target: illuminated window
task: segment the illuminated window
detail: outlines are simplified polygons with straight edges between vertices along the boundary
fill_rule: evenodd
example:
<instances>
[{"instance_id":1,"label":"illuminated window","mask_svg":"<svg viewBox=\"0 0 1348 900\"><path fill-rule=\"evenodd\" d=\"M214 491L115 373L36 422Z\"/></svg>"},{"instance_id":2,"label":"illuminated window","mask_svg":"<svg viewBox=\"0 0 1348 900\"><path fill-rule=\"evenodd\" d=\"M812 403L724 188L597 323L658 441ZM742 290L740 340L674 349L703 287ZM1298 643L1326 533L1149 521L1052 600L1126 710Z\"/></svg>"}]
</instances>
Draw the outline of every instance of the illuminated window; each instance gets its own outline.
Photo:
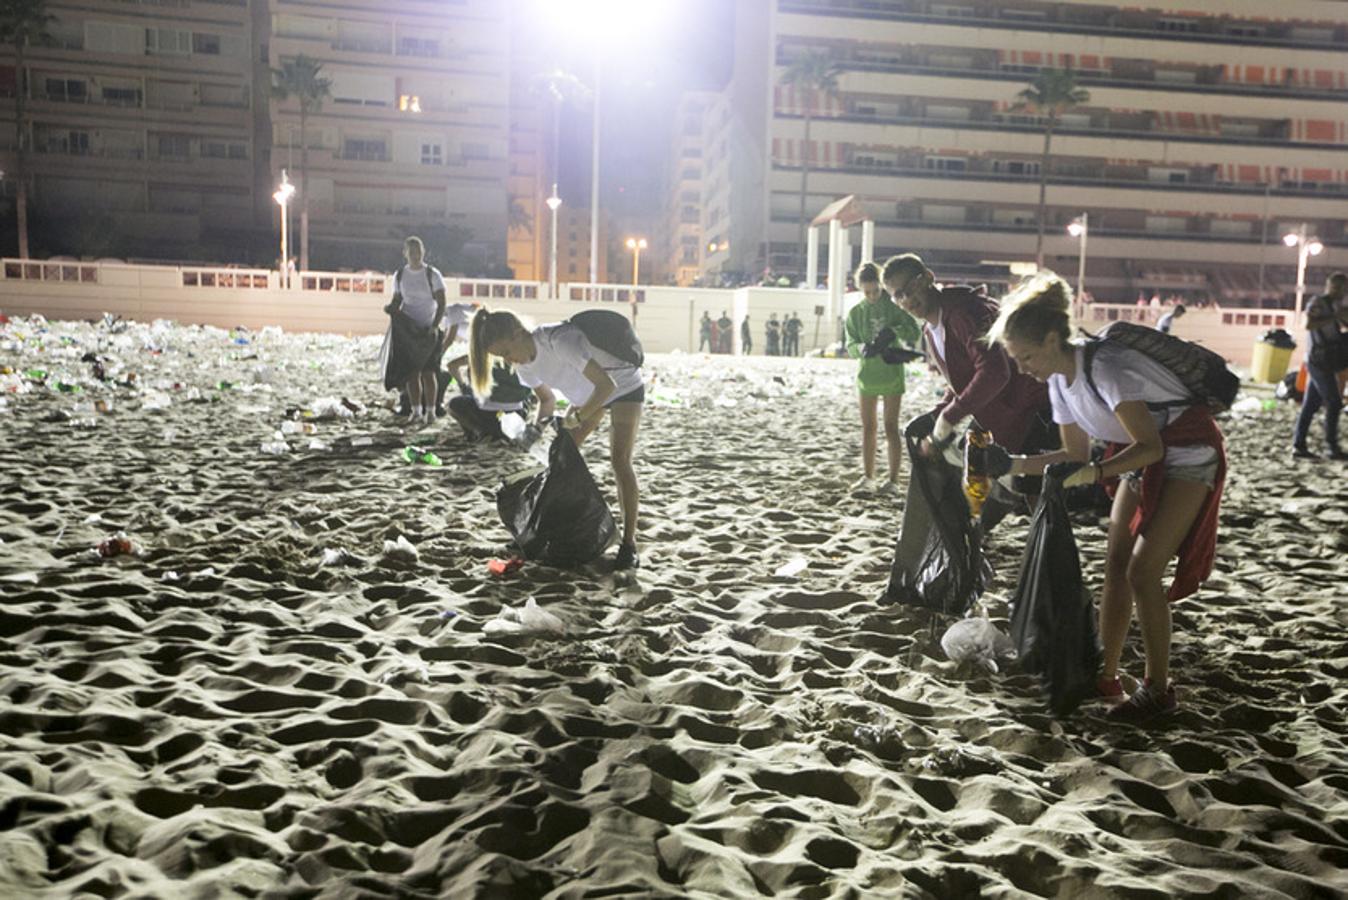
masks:
<instances>
[{"instance_id":1,"label":"illuminated window","mask_svg":"<svg viewBox=\"0 0 1348 900\"><path fill-rule=\"evenodd\" d=\"M399 110L404 112L421 113L421 107L418 95L401 94L399 98Z\"/></svg>"}]
</instances>

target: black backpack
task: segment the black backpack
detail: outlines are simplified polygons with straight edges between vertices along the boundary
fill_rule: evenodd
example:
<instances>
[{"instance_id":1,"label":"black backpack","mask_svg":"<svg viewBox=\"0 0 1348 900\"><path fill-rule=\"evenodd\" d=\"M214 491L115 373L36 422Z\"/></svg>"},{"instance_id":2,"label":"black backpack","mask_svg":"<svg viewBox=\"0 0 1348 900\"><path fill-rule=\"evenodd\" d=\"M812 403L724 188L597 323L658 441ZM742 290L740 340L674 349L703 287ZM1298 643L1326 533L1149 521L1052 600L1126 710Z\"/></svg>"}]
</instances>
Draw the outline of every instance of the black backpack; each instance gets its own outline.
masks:
<instances>
[{"instance_id":1,"label":"black backpack","mask_svg":"<svg viewBox=\"0 0 1348 900\"><path fill-rule=\"evenodd\" d=\"M644 364L644 352L640 341L630 321L622 314L606 309L591 309L573 315L568 321L579 329L593 346L633 366L640 367Z\"/></svg>"},{"instance_id":2,"label":"black backpack","mask_svg":"<svg viewBox=\"0 0 1348 900\"><path fill-rule=\"evenodd\" d=\"M1084 348L1085 375L1091 391L1103 402L1092 375L1092 362L1097 351L1106 342L1136 350L1161 365L1175 375L1191 396L1185 399L1147 404L1150 409L1158 409L1192 405L1196 401L1205 403L1215 412L1228 410L1239 392L1240 382L1221 356L1202 346L1143 325L1119 321L1110 323L1096 335L1091 336Z\"/></svg>"}]
</instances>

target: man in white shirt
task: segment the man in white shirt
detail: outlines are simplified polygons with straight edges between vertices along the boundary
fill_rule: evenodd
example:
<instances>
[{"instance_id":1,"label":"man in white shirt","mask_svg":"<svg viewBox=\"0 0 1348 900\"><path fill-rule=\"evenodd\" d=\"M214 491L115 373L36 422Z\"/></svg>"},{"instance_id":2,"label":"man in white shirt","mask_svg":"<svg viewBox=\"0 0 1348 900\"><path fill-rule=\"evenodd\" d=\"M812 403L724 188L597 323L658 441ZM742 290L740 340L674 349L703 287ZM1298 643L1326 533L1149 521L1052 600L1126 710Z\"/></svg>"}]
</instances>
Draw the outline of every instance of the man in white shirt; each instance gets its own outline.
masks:
<instances>
[{"instance_id":1,"label":"man in white shirt","mask_svg":"<svg viewBox=\"0 0 1348 900\"><path fill-rule=\"evenodd\" d=\"M405 388L409 396L412 422L429 422L434 420L437 394L437 372L443 350L441 338L437 327L445 316L446 294L443 278L437 269L424 263L424 246L420 238L412 236L406 239L404 251L406 265L399 270L393 300L386 309L395 320L389 361L400 372L406 372Z\"/></svg>"}]
</instances>

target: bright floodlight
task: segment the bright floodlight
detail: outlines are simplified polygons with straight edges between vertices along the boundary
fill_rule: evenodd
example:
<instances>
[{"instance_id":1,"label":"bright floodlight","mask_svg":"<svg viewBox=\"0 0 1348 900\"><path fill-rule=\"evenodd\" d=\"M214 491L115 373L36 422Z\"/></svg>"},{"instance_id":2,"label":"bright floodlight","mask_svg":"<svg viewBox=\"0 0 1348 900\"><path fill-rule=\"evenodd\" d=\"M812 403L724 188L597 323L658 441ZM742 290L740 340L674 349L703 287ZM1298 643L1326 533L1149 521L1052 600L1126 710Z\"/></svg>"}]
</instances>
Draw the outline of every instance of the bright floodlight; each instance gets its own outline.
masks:
<instances>
[{"instance_id":1,"label":"bright floodlight","mask_svg":"<svg viewBox=\"0 0 1348 900\"><path fill-rule=\"evenodd\" d=\"M549 26L548 31L561 40L586 44L611 44L620 43L639 33L657 31L675 7L673 0L570 0L534 0L535 7Z\"/></svg>"},{"instance_id":2,"label":"bright floodlight","mask_svg":"<svg viewBox=\"0 0 1348 900\"><path fill-rule=\"evenodd\" d=\"M1306 249L1309 254L1313 256L1318 255L1323 251L1323 244L1316 239L1312 239L1307 245Z\"/></svg>"},{"instance_id":3,"label":"bright floodlight","mask_svg":"<svg viewBox=\"0 0 1348 900\"><path fill-rule=\"evenodd\" d=\"M628 238L626 241L626 245L628 249L646 249L648 245L646 238Z\"/></svg>"},{"instance_id":4,"label":"bright floodlight","mask_svg":"<svg viewBox=\"0 0 1348 900\"><path fill-rule=\"evenodd\" d=\"M1283 240L1284 244L1289 247L1295 247L1299 241L1299 236L1295 233L1289 233L1283 236Z\"/></svg>"},{"instance_id":5,"label":"bright floodlight","mask_svg":"<svg viewBox=\"0 0 1348 900\"><path fill-rule=\"evenodd\" d=\"M1074 237L1080 237L1086 229L1079 220L1075 220L1068 225L1067 230L1070 235Z\"/></svg>"},{"instance_id":6,"label":"bright floodlight","mask_svg":"<svg viewBox=\"0 0 1348 900\"><path fill-rule=\"evenodd\" d=\"M555 212L562 204L562 199L554 194L546 199L546 204L551 211Z\"/></svg>"}]
</instances>

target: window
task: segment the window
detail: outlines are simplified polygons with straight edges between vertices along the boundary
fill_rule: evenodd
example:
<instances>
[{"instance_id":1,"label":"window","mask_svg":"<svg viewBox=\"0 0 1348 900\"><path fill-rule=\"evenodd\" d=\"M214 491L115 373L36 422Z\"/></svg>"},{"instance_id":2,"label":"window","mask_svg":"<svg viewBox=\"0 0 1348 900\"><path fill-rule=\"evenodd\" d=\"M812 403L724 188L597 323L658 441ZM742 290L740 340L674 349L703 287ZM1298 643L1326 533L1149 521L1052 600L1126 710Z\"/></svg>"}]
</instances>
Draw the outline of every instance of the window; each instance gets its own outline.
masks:
<instances>
[{"instance_id":1,"label":"window","mask_svg":"<svg viewBox=\"0 0 1348 900\"><path fill-rule=\"evenodd\" d=\"M201 156L207 158L246 160L248 156L248 148L246 143L217 140L202 141L201 148Z\"/></svg>"},{"instance_id":2,"label":"window","mask_svg":"<svg viewBox=\"0 0 1348 900\"><path fill-rule=\"evenodd\" d=\"M85 131L70 130L53 132L48 134L46 144L47 153L67 153L73 155L87 155L89 151L89 133Z\"/></svg>"},{"instance_id":3,"label":"window","mask_svg":"<svg viewBox=\"0 0 1348 900\"><path fill-rule=\"evenodd\" d=\"M142 100L142 92L136 87L115 87L105 84L101 92L105 104L119 106L140 107Z\"/></svg>"},{"instance_id":4,"label":"window","mask_svg":"<svg viewBox=\"0 0 1348 900\"><path fill-rule=\"evenodd\" d=\"M194 33L192 37L192 52L197 54L212 55L221 55L221 39L218 34L206 33Z\"/></svg>"},{"instance_id":5,"label":"window","mask_svg":"<svg viewBox=\"0 0 1348 900\"><path fill-rule=\"evenodd\" d=\"M681 155L683 158L696 159L700 159L702 155L701 149L696 147L685 147L682 151Z\"/></svg>"},{"instance_id":6,"label":"window","mask_svg":"<svg viewBox=\"0 0 1348 900\"><path fill-rule=\"evenodd\" d=\"M73 102L85 102L87 98L87 84L83 79L46 78L45 83L46 99Z\"/></svg>"},{"instance_id":7,"label":"window","mask_svg":"<svg viewBox=\"0 0 1348 900\"><path fill-rule=\"evenodd\" d=\"M464 142L461 147L461 157L466 160L473 159L480 159L484 160L490 158L488 147L486 144L473 142Z\"/></svg>"},{"instance_id":8,"label":"window","mask_svg":"<svg viewBox=\"0 0 1348 900\"><path fill-rule=\"evenodd\" d=\"M443 165L443 146L439 143L421 143L421 163L425 165Z\"/></svg>"},{"instance_id":9,"label":"window","mask_svg":"<svg viewBox=\"0 0 1348 900\"><path fill-rule=\"evenodd\" d=\"M700 194L696 191L683 191L680 195L680 201L687 203L697 203L700 199Z\"/></svg>"},{"instance_id":10,"label":"window","mask_svg":"<svg viewBox=\"0 0 1348 900\"><path fill-rule=\"evenodd\" d=\"M966 170L966 160L962 158L944 157L935 157L929 156L924 158L923 167L931 170L944 171L961 172Z\"/></svg>"},{"instance_id":11,"label":"window","mask_svg":"<svg viewBox=\"0 0 1348 900\"><path fill-rule=\"evenodd\" d=\"M1199 26L1197 20L1170 18L1162 18L1157 20L1155 26L1157 30L1180 33L1195 33L1199 31Z\"/></svg>"},{"instance_id":12,"label":"window","mask_svg":"<svg viewBox=\"0 0 1348 900\"><path fill-rule=\"evenodd\" d=\"M156 141L158 158L186 159L190 156L191 138L185 135L158 135Z\"/></svg>"},{"instance_id":13,"label":"window","mask_svg":"<svg viewBox=\"0 0 1348 900\"><path fill-rule=\"evenodd\" d=\"M700 170L693 168L686 168L682 170L680 177L681 180L690 181L695 181L700 179Z\"/></svg>"},{"instance_id":14,"label":"window","mask_svg":"<svg viewBox=\"0 0 1348 900\"><path fill-rule=\"evenodd\" d=\"M344 139L342 157L349 160L382 161L387 161L387 149L386 142L381 139L376 140Z\"/></svg>"},{"instance_id":15,"label":"window","mask_svg":"<svg viewBox=\"0 0 1348 900\"><path fill-rule=\"evenodd\" d=\"M146 28L145 33L145 51L147 55L187 55L191 53L192 41L192 33L188 31L168 28Z\"/></svg>"},{"instance_id":16,"label":"window","mask_svg":"<svg viewBox=\"0 0 1348 900\"><path fill-rule=\"evenodd\" d=\"M420 113L422 109L420 100L418 95L401 94L399 97L398 109L403 112Z\"/></svg>"},{"instance_id":17,"label":"window","mask_svg":"<svg viewBox=\"0 0 1348 900\"><path fill-rule=\"evenodd\" d=\"M230 85L208 84L202 83L200 87L200 100L202 105L229 107L243 107L247 105L243 87L239 85Z\"/></svg>"},{"instance_id":18,"label":"window","mask_svg":"<svg viewBox=\"0 0 1348 900\"><path fill-rule=\"evenodd\" d=\"M1040 162L1016 160L993 160L993 172L1003 172L1013 175L1038 175L1040 167Z\"/></svg>"},{"instance_id":19,"label":"window","mask_svg":"<svg viewBox=\"0 0 1348 900\"><path fill-rule=\"evenodd\" d=\"M435 39L408 37L399 37L397 54L401 56L436 57L440 56L439 41Z\"/></svg>"}]
</instances>

